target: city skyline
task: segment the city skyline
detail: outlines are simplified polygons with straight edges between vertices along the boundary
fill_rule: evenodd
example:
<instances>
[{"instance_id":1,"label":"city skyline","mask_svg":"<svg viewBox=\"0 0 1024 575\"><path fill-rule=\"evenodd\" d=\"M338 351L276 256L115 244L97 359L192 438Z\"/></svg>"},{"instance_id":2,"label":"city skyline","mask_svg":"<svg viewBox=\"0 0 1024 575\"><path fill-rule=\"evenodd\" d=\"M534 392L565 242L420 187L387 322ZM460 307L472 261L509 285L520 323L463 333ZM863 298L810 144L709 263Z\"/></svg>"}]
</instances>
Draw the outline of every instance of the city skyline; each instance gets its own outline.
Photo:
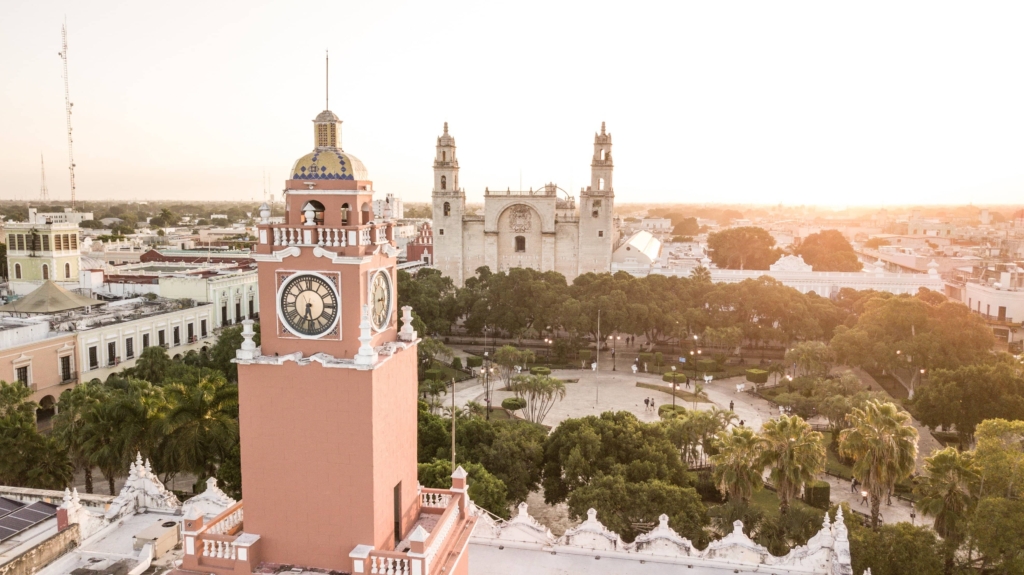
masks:
<instances>
[{"instance_id":1,"label":"city skyline","mask_svg":"<svg viewBox=\"0 0 1024 575\"><path fill-rule=\"evenodd\" d=\"M278 195L293 161L309 150L309 122L324 106L323 53L331 49L331 107L344 121L343 146L366 163L378 192L392 192L413 203L430 200L432 148L446 120L457 140L468 201L481 202L484 188L536 188L552 180L573 195L589 182L591 139L603 120L615 138L619 203L655 202L871 205L1016 203L1021 196L1024 113L1018 106L1024 87L1016 78L1024 41L1013 34L1023 12L1011 3L957 10L925 5L863 4L849 10L808 4L679 7L594 5L583 11L576 5L521 5L501 13L468 4L426 5L318 4L299 9L263 2L227 5L182 4L173 14L121 2L88 7L53 2L16 6L0 26L0 68L8 79L0 99L8 114L0 135L0 199L36 200L39 193L38 153L46 155L50 201L69 200L60 60L60 25L67 14L78 199L260 200L264 187Z\"/></svg>"}]
</instances>

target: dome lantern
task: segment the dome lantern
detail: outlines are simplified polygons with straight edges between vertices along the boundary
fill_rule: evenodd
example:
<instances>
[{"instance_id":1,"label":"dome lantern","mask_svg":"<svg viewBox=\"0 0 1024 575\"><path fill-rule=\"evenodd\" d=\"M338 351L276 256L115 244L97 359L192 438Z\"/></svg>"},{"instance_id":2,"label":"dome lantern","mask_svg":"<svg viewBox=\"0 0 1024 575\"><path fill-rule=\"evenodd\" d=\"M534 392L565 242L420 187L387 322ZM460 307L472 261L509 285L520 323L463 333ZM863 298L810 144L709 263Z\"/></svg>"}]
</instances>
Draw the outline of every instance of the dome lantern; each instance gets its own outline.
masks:
<instances>
[{"instance_id":1,"label":"dome lantern","mask_svg":"<svg viewBox=\"0 0 1024 575\"><path fill-rule=\"evenodd\" d=\"M314 149L320 149L333 148L342 149L341 142L341 126L342 122L339 117L329 110L324 110L313 119L314 125Z\"/></svg>"}]
</instances>

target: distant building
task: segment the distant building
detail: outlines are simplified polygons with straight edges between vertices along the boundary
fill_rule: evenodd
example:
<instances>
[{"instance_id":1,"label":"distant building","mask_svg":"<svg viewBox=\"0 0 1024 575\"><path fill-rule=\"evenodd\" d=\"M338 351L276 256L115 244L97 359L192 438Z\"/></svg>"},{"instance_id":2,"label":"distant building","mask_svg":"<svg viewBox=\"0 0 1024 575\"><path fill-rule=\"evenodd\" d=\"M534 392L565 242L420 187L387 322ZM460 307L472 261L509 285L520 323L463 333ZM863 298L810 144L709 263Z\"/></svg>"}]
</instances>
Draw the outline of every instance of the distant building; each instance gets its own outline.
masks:
<instances>
[{"instance_id":1,"label":"distant building","mask_svg":"<svg viewBox=\"0 0 1024 575\"><path fill-rule=\"evenodd\" d=\"M662 243L648 231L642 230L633 234L614 251L612 258L611 271L629 271L633 269L648 270L657 264L662 254Z\"/></svg>"},{"instance_id":2,"label":"distant building","mask_svg":"<svg viewBox=\"0 0 1024 575\"><path fill-rule=\"evenodd\" d=\"M591 272L606 272L610 270L612 253L619 234L614 215L612 140L603 123L599 134L595 134L591 185L581 191L579 210L575 198L551 183L537 190L505 191L485 189L483 216L466 213L465 190L459 187L459 170L455 142L445 122L443 134L437 140L434 168L433 219L435 265L458 286L474 275L477 268L487 265L493 271L504 271L516 267L527 267L542 271L557 271L571 281L579 275Z\"/></svg>"},{"instance_id":3,"label":"distant building","mask_svg":"<svg viewBox=\"0 0 1024 575\"><path fill-rule=\"evenodd\" d=\"M81 224L82 221L93 220L94 217L92 212L75 212L70 208L66 208L61 212L40 212L35 208L28 208L28 222L43 223L68 223Z\"/></svg>"},{"instance_id":4,"label":"distant building","mask_svg":"<svg viewBox=\"0 0 1024 575\"><path fill-rule=\"evenodd\" d=\"M418 234L414 240L407 247L407 257L406 261L410 262L415 261L422 261L429 265L434 261L433 254L433 234L430 222L426 222L421 226Z\"/></svg>"},{"instance_id":5,"label":"distant building","mask_svg":"<svg viewBox=\"0 0 1024 575\"><path fill-rule=\"evenodd\" d=\"M668 232L672 231L673 228L671 220L667 218L643 218L640 224L641 229L649 231Z\"/></svg>"},{"instance_id":6,"label":"distant building","mask_svg":"<svg viewBox=\"0 0 1024 575\"><path fill-rule=\"evenodd\" d=\"M375 199L373 202L373 210L375 219L392 219L396 220L404 218L404 208L402 199L389 191L383 199Z\"/></svg>"},{"instance_id":7,"label":"distant building","mask_svg":"<svg viewBox=\"0 0 1024 575\"><path fill-rule=\"evenodd\" d=\"M77 288L79 268L80 244L80 231L77 223L52 223L8 222L4 229L7 241L7 255L9 282L9 288L14 294L25 295L40 287L45 281L50 280L70 289Z\"/></svg>"}]
</instances>

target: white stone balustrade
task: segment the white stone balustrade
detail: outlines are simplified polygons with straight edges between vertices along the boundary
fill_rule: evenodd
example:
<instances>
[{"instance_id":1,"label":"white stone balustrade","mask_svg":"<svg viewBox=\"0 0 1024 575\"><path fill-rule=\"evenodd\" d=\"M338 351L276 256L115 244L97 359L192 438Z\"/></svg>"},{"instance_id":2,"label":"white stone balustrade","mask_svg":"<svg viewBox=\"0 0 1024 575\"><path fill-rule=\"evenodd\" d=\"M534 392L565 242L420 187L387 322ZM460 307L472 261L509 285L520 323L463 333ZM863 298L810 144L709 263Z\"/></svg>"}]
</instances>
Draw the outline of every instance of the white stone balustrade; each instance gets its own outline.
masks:
<instances>
[{"instance_id":1,"label":"white stone balustrade","mask_svg":"<svg viewBox=\"0 0 1024 575\"><path fill-rule=\"evenodd\" d=\"M347 235L345 230L334 228L317 228L317 237L318 235L317 245L333 247L343 247L347 246Z\"/></svg>"},{"instance_id":2,"label":"white stone balustrade","mask_svg":"<svg viewBox=\"0 0 1024 575\"><path fill-rule=\"evenodd\" d=\"M376 243L378 244L387 243L387 231L385 225L380 225L375 228L376 234Z\"/></svg>"},{"instance_id":3,"label":"white stone balustrade","mask_svg":"<svg viewBox=\"0 0 1024 575\"><path fill-rule=\"evenodd\" d=\"M431 542L427 548L425 555L428 565L440 548L459 519L459 506L457 502L446 510L445 515L440 522L431 533Z\"/></svg>"},{"instance_id":4,"label":"white stone balustrade","mask_svg":"<svg viewBox=\"0 0 1024 575\"><path fill-rule=\"evenodd\" d=\"M229 533L231 529L243 521L243 508L239 508L232 512L222 520L212 524L207 528L207 532L213 534L225 534Z\"/></svg>"},{"instance_id":5,"label":"white stone balustrade","mask_svg":"<svg viewBox=\"0 0 1024 575\"><path fill-rule=\"evenodd\" d=\"M421 495L421 506L431 508L447 508L451 500L451 493L444 493L422 492Z\"/></svg>"},{"instance_id":6,"label":"white stone balustrade","mask_svg":"<svg viewBox=\"0 0 1024 575\"><path fill-rule=\"evenodd\" d=\"M238 556L236 544L232 541L202 539L203 547L202 556L207 557L235 560Z\"/></svg>"},{"instance_id":7,"label":"white stone balustrade","mask_svg":"<svg viewBox=\"0 0 1024 575\"><path fill-rule=\"evenodd\" d=\"M360 234L359 245L369 245L372 243L371 239L372 237L371 232L371 228L360 228Z\"/></svg>"},{"instance_id":8,"label":"white stone balustrade","mask_svg":"<svg viewBox=\"0 0 1024 575\"><path fill-rule=\"evenodd\" d=\"M410 575L412 571L411 565L412 561L407 558L388 556L371 551L369 558L369 573L373 574L390 575Z\"/></svg>"}]
</instances>

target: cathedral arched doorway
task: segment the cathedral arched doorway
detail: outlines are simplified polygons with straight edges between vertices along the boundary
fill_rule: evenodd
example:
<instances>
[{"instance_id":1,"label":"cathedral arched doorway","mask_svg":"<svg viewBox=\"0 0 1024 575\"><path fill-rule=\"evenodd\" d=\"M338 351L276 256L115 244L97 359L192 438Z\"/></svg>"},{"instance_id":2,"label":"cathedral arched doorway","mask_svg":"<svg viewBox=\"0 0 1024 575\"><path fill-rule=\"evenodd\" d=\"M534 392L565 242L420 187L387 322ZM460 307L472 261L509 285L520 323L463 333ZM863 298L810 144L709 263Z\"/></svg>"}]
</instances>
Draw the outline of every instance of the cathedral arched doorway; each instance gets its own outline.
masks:
<instances>
[{"instance_id":1,"label":"cathedral arched doorway","mask_svg":"<svg viewBox=\"0 0 1024 575\"><path fill-rule=\"evenodd\" d=\"M534 207L527 204L513 204L507 208L499 215L497 223L498 231L498 271L504 271L517 267L527 267L540 270L542 266L542 243L542 220L540 215Z\"/></svg>"}]
</instances>

